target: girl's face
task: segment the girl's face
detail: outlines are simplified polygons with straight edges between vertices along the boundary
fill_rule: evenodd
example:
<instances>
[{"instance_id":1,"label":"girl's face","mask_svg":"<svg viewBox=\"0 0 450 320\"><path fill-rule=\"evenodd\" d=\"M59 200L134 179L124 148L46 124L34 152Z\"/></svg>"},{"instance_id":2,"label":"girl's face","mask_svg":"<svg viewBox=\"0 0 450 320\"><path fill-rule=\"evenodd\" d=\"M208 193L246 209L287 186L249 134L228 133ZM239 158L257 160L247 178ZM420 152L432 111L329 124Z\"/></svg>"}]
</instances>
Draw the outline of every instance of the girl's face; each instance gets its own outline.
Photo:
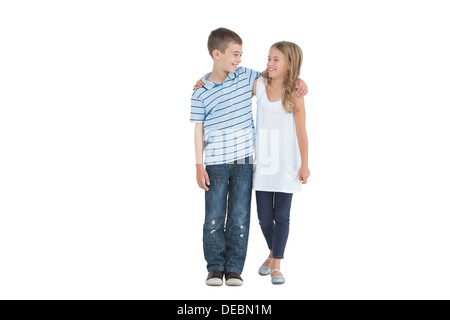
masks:
<instances>
[{"instance_id":1,"label":"girl's face","mask_svg":"<svg viewBox=\"0 0 450 320\"><path fill-rule=\"evenodd\" d=\"M269 77L273 79L279 79L277 78L283 79L284 77L287 73L289 69L288 63L285 59L285 57L283 53L276 48L271 48L269 52L267 67L269 72Z\"/></svg>"}]
</instances>

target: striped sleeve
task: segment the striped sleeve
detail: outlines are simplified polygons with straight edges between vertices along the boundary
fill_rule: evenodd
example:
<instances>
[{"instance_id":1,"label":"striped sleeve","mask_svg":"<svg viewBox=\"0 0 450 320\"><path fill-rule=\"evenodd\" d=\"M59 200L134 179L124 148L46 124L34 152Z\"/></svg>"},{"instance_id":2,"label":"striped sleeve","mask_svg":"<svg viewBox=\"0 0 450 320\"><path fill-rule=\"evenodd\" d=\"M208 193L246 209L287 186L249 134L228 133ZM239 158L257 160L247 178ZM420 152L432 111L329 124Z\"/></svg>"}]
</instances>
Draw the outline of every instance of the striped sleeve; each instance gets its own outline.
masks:
<instances>
[{"instance_id":1,"label":"striped sleeve","mask_svg":"<svg viewBox=\"0 0 450 320\"><path fill-rule=\"evenodd\" d=\"M190 122L204 122L206 117L206 113L205 111L206 109L202 99L197 95L197 90L192 96L191 101Z\"/></svg>"},{"instance_id":2,"label":"striped sleeve","mask_svg":"<svg viewBox=\"0 0 450 320\"><path fill-rule=\"evenodd\" d=\"M255 79L259 78L262 75L261 72L255 71L251 69L247 68L245 68L244 71L246 74L246 75L249 80L249 84L253 85Z\"/></svg>"}]
</instances>

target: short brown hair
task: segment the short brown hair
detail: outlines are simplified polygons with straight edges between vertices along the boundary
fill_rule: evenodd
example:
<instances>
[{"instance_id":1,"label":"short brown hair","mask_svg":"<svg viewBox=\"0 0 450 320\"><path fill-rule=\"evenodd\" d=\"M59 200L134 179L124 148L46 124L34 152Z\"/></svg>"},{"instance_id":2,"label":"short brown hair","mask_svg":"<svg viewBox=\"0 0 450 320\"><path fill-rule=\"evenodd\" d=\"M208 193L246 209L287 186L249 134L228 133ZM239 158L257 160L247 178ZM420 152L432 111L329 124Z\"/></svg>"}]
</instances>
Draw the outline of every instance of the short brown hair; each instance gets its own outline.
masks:
<instances>
[{"instance_id":1,"label":"short brown hair","mask_svg":"<svg viewBox=\"0 0 450 320\"><path fill-rule=\"evenodd\" d=\"M223 53L224 53L228 46L231 41L237 44L242 45L242 40L238 34L228 29L224 28L218 28L220 29L213 30L210 35L208 39L208 50L210 55L212 56L212 52L216 49Z\"/></svg>"}]
</instances>

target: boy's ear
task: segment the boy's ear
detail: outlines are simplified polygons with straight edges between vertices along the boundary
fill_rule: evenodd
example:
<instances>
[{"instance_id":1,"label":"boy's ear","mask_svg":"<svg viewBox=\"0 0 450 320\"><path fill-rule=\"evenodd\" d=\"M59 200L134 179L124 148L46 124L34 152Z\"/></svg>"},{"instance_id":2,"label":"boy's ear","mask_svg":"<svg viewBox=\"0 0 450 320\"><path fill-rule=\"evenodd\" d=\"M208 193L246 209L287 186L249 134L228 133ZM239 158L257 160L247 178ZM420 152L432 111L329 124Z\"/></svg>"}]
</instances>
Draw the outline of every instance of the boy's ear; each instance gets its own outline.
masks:
<instances>
[{"instance_id":1,"label":"boy's ear","mask_svg":"<svg viewBox=\"0 0 450 320\"><path fill-rule=\"evenodd\" d=\"M220 50L216 49L212 51L212 55L214 59L219 58L220 56L220 52L221 54Z\"/></svg>"}]
</instances>

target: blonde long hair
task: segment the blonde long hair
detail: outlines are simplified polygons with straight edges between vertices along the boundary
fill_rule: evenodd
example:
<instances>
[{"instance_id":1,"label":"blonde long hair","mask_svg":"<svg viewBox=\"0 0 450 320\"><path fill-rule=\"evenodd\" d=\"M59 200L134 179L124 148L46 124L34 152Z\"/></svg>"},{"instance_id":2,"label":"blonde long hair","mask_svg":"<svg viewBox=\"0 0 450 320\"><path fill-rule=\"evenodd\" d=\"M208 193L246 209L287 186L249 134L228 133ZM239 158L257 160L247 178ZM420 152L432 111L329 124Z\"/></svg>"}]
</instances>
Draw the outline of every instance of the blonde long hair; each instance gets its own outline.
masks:
<instances>
[{"instance_id":1,"label":"blonde long hair","mask_svg":"<svg viewBox=\"0 0 450 320\"><path fill-rule=\"evenodd\" d=\"M293 96L295 88L295 82L299 76L302 63L303 57L302 51L300 47L294 43L285 41L274 43L271 48L276 48L284 54L285 58L288 63L289 68L283 83L285 88L285 91L283 95L282 100L283 109L288 113L292 113L294 109L294 100ZM269 72L267 68L261 75L266 79L266 82L269 86L272 80L269 76Z\"/></svg>"}]
</instances>

